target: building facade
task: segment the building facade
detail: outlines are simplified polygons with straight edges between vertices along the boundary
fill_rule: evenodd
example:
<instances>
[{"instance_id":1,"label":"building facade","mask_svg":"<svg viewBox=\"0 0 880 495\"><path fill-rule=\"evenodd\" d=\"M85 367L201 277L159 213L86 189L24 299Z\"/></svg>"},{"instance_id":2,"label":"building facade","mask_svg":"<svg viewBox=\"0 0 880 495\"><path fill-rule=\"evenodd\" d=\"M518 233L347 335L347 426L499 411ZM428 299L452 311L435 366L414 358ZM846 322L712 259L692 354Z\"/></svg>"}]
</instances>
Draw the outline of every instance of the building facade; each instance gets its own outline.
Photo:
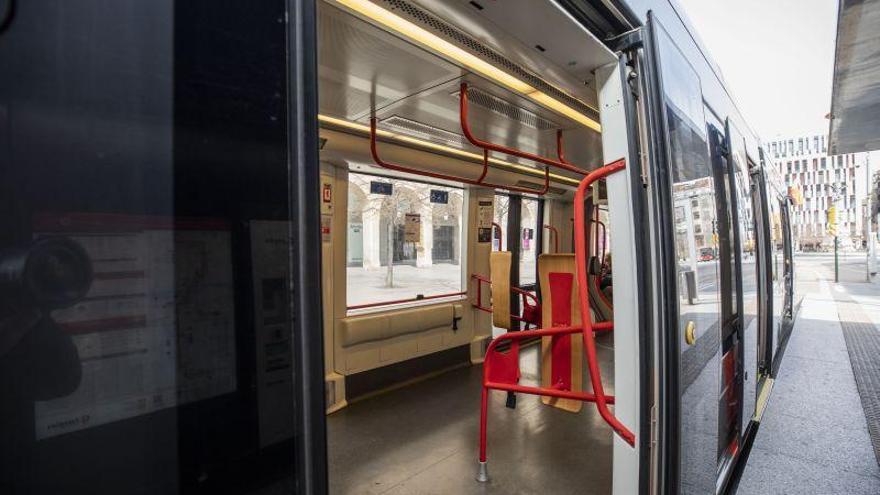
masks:
<instances>
[{"instance_id":1,"label":"building facade","mask_svg":"<svg viewBox=\"0 0 880 495\"><path fill-rule=\"evenodd\" d=\"M839 246L845 249L863 247L865 238L866 199L869 189L869 179L866 173L869 162L868 153L833 155L828 155L825 134L812 134L780 139L767 144L766 148L778 172L789 188L798 188L802 201L792 206L791 212L792 230L796 248L806 251L833 249L833 235L829 232L828 213L831 207L836 206L837 231Z\"/></svg>"}]
</instances>

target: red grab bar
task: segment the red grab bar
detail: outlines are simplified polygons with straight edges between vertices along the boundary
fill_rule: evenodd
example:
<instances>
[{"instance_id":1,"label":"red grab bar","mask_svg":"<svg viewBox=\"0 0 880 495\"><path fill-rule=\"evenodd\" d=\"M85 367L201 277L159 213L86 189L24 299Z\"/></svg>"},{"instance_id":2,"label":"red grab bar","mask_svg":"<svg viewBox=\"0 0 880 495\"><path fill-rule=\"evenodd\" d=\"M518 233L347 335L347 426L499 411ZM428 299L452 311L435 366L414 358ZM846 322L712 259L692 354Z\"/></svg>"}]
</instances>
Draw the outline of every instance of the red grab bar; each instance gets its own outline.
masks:
<instances>
[{"instance_id":1,"label":"red grab bar","mask_svg":"<svg viewBox=\"0 0 880 495\"><path fill-rule=\"evenodd\" d=\"M553 234L554 246L554 253L559 253L559 233L558 229L553 226L546 224L542 226Z\"/></svg>"},{"instance_id":2,"label":"red grab bar","mask_svg":"<svg viewBox=\"0 0 880 495\"><path fill-rule=\"evenodd\" d=\"M483 169L480 176L477 180L462 177L426 171L388 162L382 160L378 153L377 140L376 136L377 122L377 118L373 117L370 120L370 147L372 158L377 165L392 170L420 175L446 180L491 188L502 189L510 191L542 195L546 194L549 189L550 176L549 175L549 167L545 167L544 187L539 191L529 188L496 184L483 181L488 171L488 149L483 149Z\"/></svg>"},{"instance_id":3,"label":"red grab bar","mask_svg":"<svg viewBox=\"0 0 880 495\"><path fill-rule=\"evenodd\" d=\"M390 305L419 301L451 297L467 295L466 290L461 292L449 293L445 294L429 295L425 296L420 294L413 298L386 301L347 306L346 310L353 310L369 308Z\"/></svg>"},{"instance_id":4,"label":"red grab bar","mask_svg":"<svg viewBox=\"0 0 880 495\"><path fill-rule=\"evenodd\" d=\"M590 312L587 290L580 290L578 296L582 319L583 339L587 354L591 382L597 408L602 417L622 439L632 446L635 446L635 435L614 416L607 407L608 402L605 395L597 360L596 355L594 336L594 324L589 316ZM586 189L596 181L625 168L626 164L625 159L619 159L592 172L580 182L574 198L575 253L578 287L585 288L589 287L587 277L587 251L585 243L585 222L584 199Z\"/></svg>"},{"instance_id":5,"label":"red grab bar","mask_svg":"<svg viewBox=\"0 0 880 495\"><path fill-rule=\"evenodd\" d=\"M521 150L484 141L474 136L471 130L468 119L468 84L463 82L460 86L459 102L460 104L460 123L463 134L471 144L479 148L486 150L494 151L541 163L547 166L556 167L583 175L587 175L588 171L577 167L570 163L559 160L555 160ZM560 157L563 155L561 147L561 130L557 135L557 153Z\"/></svg>"},{"instance_id":6,"label":"red grab bar","mask_svg":"<svg viewBox=\"0 0 880 495\"><path fill-rule=\"evenodd\" d=\"M491 280L487 277L476 273L471 275L471 279L477 281L477 299L475 303L472 303L472 307L483 312L492 313L493 311L492 306L484 306L482 300L482 283L491 284ZM540 306L540 303L535 295L521 288L512 286L510 289L512 293L520 295L523 301L523 305L525 306L528 300L533 301L533 306ZM521 316L512 314L511 319L527 323L531 323Z\"/></svg>"},{"instance_id":7,"label":"red grab bar","mask_svg":"<svg viewBox=\"0 0 880 495\"><path fill-rule=\"evenodd\" d=\"M492 340L487 349L483 366L479 438L479 468L477 481L488 482L487 457L487 427L489 390L498 390L577 400L596 403L596 407L604 421L631 446L635 446L635 435L610 412L607 406L615 403L614 397L605 394L597 359L594 332L613 331L613 321L594 323L590 315L588 282L587 281L584 195L587 188L595 182L625 168L626 164L623 158L589 173L580 183L575 196L575 256L577 268L578 303L582 322L576 326L571 325L527 331L507 333ZM592 388L592 393L571 391L564 386L536 387L519 385L518 341L525 338L563 335L581 333L588 363ZM500 341L511 341L510 349L503 353L495 350Z\"/></svg>"}]
</instances>

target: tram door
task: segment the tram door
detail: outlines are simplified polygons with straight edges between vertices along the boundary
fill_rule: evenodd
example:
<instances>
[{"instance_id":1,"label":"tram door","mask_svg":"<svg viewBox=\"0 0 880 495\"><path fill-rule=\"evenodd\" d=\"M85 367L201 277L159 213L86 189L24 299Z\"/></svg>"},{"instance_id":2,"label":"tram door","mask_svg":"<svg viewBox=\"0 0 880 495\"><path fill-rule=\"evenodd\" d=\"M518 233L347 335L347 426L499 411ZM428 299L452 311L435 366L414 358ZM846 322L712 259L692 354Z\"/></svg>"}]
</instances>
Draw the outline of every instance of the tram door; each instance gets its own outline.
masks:
<instances>
[{"instance_id":1,"label":"tram door","mask_svg":"<svg viewBox=\"0 0 880 495\"><path fill-rule=\"evenodd\" d=\"M757 229L756 238L757 292L759 300L758 353L759 370L763 376L771 375L775 344L774 333L774 305L773 254L770 217L771 211L766 192L766 182L763 169L753 165L751 175L751 183L752 201Z\"/></svg>"},{"instance_id":2,"label":"tram door","mask_svg":"<svg viewBox=\"0 0 880 495\"><path fill-rule=\"evenodd\" d=\"M740 231L737 227L743 219L739 217L736 181L728 123L723 130L709 124L710 153L715 187L715 200L717 211L715 233L718 245L721 307L720 329L721 339L721 388L718 401L719 419L718 456L720 475L729 467L740 445L744 371L744 349L742 253Z\"/></svg>"},{"instance_id":3,"label":"tram door","mask_svg":"<svg viewBox=\"0 0 880 495\"><path fill-rule=\"evenodd\" d=\"M207 493L320 493L325 492L323 375L320 310L320 224L314 55L316 49L313 1L216 2L212 0L131 0L66 2L30 0L16 3L11 19L0 19L0 291L0 489L1 493L180 494Z\"/></svg>"},{"instance_id":4,"label":"tram door","mask_svg":"<svg viewBox=\"0 0 880 495\"><path fill-rule=\"evenodd\" d=\"M674 270L670 275L678 292L672 320L666 319L664 376L665 427L668 431L662 434L669 464L663 468L666 488L672 492L702 494L716 492L719 444L723 443L719 406L721 396L722 340L724 325L722 306L722 283L730 284L729 238L719 233L719 228L730 224L719 217L722 186L710 160L708 131L699 76L656 17L649 15L647 43L648 63L656 77L656 87L651 94L652 105L660 110L652 131L662 151L656 160L668 166L668 176L660 176L659 181L669 181L657 197L672 208L661 229L673 228L674 240L667 233L661 242L668 245L673 242ZM727 259L720 259L716 253L726 254Z\"/></svg>"},{"instance_id":5,"label":"tram door","mask_svg":"<svg viewBox=\"0 0 880 495\"><path fill-rule=\"evenodd\" d=\"M788 198L781 200L782 224L783 250L783 286L784 292L783 315L786 318L791 318L793 314L794 274L792 237L791 233L790 204Z\"/></svg>"},{"instance_id":6,"label":"tram door","mask_svg":"<svg viewBox=\"0 0 880 495\"><path fill-rule=\"evenodd\" d=\"M493 239L493 249L510 251L515 262L511 265L511 285L529 291L538 291L537 276L537 259L543 243L543 200L516 195L496 194L494 220L501 229L502 239ZM519 314L521 310L519 297L510 299L511 314ZM515 327L521 322L514 322ZM499 246L499 241L504 244Z\"/></svg>"}]
</instances>

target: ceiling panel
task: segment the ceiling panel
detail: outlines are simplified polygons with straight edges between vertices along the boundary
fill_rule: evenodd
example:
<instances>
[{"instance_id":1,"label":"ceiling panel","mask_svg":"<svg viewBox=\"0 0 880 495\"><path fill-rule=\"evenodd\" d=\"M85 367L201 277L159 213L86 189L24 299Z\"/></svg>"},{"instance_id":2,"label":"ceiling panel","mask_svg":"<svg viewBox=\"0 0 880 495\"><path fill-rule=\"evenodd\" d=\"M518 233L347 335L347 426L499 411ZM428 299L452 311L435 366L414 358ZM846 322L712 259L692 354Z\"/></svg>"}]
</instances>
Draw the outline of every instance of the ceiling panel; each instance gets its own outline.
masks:
<instances>
[{"instance_id":1,"label":"ceiling panel","mask_svg":"<svg viewBox=\"0 0 880 495\"><path fill-rule=\"evenodd\" d=\"M565 158L583 168L595 168L601 164L601 135L576 124L525 99L498 87L474 75L469 75L461 79L468 82L474 95L469 93L469 121L472 132L480 139L552 158L556 158L556 129L564 129ZM459 137L460 142L466 142L461 132L458 96L460 81L453 81L422 93L416 97L396 102L382 109L378 114L381 120L402 118L439 129L437 141L453 145L450 132ZM526 165L540 166L530 161L499 154L496 157ZM478 94L486 95L481 98L474 98ZM510 113L517 108L520 114ZM467 143L464 148L473 148Z\"/></svg>"},{"instance_id":2,"label":"ceiling panel","mask_svg":"<svg viewBox=\"0 0 880 495\"><path fill-rule=\"evenodd\" d=\"M388 33L326 3L319 1L319 106L321 113L349 119L355 119L369 114L372 108L378 108L459 76L463 73L460 68L438 57L401 40Z\"/></svg>"},{"instance_id":3,"label":"ceiling panel","mask_svg":"<svg viewBox=\"0 0 880 495\"><path fill-rule=\"evenodd\" d=\"M564 129L566 158L581 167L594 168L602 164L601 135L531 101L390 34L358 17L324 2L319 2L319 85L320 113L367 124L374 112L383 122L380 127L464 149L476 151L461 135L458 94L460 82L465 80L472 86L470 121L474 134L485 140L552 158L556 158L556 129ZM499 154L497 158L532 166L541 166L526 160ZM389 127L396 119L397 127Z\"/></svg>"}]
</instances>

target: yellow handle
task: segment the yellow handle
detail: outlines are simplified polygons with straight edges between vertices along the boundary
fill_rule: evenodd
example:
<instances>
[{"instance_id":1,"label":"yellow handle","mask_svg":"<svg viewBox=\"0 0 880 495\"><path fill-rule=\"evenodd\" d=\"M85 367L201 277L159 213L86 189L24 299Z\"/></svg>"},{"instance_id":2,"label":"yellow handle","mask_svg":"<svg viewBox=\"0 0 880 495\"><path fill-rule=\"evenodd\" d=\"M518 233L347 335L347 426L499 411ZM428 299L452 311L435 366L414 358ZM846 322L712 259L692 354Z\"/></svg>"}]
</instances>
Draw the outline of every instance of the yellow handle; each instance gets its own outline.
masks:
<instances>
[{"instance_id":1,"label":"yellow handle","mask_svg":"<svg viewBox=\"0 0 880 495\"><path fill-rule=\"evenodd\" d=\"M695 332L696 328L694 321L688 321L685 330L685 340L687 344L691 346L695 344L696 338Z\"/></svg>"}]
</instances>

